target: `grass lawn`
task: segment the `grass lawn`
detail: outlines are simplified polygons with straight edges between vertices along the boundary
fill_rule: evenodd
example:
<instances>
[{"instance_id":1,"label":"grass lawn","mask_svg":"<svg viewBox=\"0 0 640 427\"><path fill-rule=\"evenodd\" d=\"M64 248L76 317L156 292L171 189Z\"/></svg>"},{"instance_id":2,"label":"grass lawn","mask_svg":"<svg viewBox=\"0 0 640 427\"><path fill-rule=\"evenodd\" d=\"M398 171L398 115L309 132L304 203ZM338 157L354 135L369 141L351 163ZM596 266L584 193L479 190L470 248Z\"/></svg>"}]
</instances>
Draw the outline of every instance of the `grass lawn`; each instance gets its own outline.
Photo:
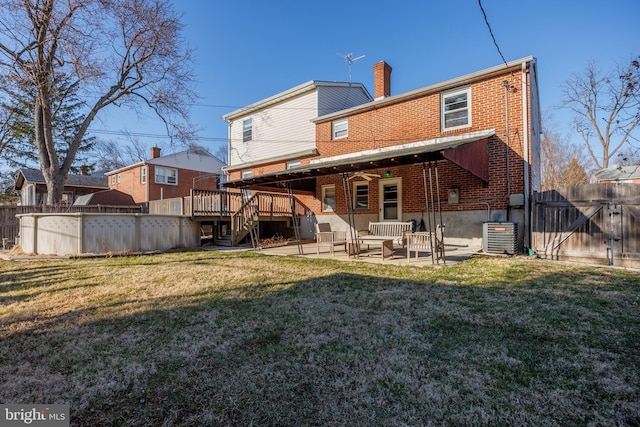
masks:
<instances>
[{"instance_id":1,"label":"grass lawn","mask_svg":"<svg viewBox=\"0 0 640 427\"><path fill-rule=\"evenodd\" d=\"M599 426L640 426L640 274L636 272L522 258L476 257L454 266L426 269L354 262L270 256L253 253L189 252L137 257L26 262L0 262L0 403L70 403L72 426L179 426L198 425L267 426L454 426L462 425Z\"/></svg>"}]
</instances>

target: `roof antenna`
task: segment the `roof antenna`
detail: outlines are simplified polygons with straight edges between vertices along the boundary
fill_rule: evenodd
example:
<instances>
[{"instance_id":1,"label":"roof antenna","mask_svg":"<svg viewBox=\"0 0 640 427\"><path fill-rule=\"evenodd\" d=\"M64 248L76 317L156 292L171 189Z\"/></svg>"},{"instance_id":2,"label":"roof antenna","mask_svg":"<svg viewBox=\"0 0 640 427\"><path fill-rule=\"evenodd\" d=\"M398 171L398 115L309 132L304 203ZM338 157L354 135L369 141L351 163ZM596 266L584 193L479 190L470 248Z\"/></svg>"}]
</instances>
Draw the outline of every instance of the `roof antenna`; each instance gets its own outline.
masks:
<instances>
[{"instance_id":1,"label":"roof antenna","mask_svg":"<svg viewBox=\"0 0 640 427\"><path fill-rule=\"evenodd\" d=\"M349 82L353 81L352 80L352 67L351 69L352 64L361 59L365 57L365 55L362 55L354 58L353 54L351 53L345 55L340 53L337 53L337 55L343 57L346 61L348 63L349 73Z\"/></svg>"}]
</instances>

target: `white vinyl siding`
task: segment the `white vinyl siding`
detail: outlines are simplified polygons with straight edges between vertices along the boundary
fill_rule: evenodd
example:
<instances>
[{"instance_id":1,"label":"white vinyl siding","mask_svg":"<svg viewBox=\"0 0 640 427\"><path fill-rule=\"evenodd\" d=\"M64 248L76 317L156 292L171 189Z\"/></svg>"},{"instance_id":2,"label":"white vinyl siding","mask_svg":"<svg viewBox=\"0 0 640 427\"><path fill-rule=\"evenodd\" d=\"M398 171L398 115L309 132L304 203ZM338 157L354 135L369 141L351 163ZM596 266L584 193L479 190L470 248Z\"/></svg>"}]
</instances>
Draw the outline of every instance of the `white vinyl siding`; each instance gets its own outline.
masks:
<instances>
[{"instance_id":1,"label":"white vinyl siding","mask_svg":"<svg viewBox=\"0 0 640 427\"><path fill-rule=\"evenodd\" d=\"M229 165L235 165L260 161L287 155L292 152L300 152L315 148L315 124L310 121L316 117L315 107L316 97L314 92L310 92L252 114L253 124L253 135L251 144L242 143L243 119L238 119L231 122L230 127L231 148L230 152Z\"/></svg>"},{"instance_id":2,"label":"white vinyl siding","mask_svg":"<svg viewBox=\"0 0 640 427\"><path fill-rule=\"evenodd\" d=\"M289 97L284 96L282 101L273 103L263 108L249 111L244 115L240 114L229 120L229 137L230 141L229 166L239 166L250 163L257 163L279 158L285 159L293 153L300 153L315 149L316 126L312 119L371 101L361 87L357 85L351 86L317 81L317 85L301 85L299 92ZM251 117L253 127L251 144L243 143L243 121Z\"/></svg>"}]
</instances>

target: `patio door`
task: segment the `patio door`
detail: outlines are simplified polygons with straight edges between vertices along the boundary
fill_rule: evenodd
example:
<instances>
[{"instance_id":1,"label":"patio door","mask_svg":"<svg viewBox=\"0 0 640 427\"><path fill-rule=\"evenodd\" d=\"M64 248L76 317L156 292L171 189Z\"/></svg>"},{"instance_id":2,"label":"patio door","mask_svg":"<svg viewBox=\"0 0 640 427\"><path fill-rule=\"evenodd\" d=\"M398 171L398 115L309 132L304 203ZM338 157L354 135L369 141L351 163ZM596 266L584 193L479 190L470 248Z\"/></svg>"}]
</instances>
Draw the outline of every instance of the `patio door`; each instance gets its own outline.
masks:
<instances>
[{"instance_id":1,"label":"patio door","mask_svg":"<svg viewBox=\"0 0 640 427\"><path fill-rule=\"evenodd\" d=\"M380 221L400 221L402 217L402 197L401 179L398 178L394 179L388 179L380 180L379 189L379 215Z\"/></svg>"}]
</instances>

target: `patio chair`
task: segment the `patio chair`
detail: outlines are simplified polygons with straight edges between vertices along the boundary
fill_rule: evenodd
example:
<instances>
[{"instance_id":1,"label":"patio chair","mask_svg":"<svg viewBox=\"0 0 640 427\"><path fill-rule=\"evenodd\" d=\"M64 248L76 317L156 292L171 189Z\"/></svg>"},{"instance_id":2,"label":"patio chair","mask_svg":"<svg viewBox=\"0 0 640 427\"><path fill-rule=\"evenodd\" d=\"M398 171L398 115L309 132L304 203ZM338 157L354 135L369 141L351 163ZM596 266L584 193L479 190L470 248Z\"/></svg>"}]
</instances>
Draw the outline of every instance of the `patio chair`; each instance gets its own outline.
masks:
<instances>
[{"instance_id":1,"label":"patio chair","mask_svg":"<svg viewBox=\"0 0 640 427\"><path fill-rule=\"evenodd\" d=\"M411 258L411 253L415 251L415 259L417 260L420 252L431 252L431 247L432 233L428 232L416 232L407 234L406 235L406 249L407 259L410 260Z\"/></svg>"},{"instance_id":2,"label":"patio chair","mask_svg":"<svg viewBox=\"0 0 640 427\"><path fill-rule=\"evenodd\" d=\"M316 229L316 233L317 253L320 254L320 247L329 247L330 253L334 256L334 246L344 246L345 253L347 249L346 231L335 231L331 230L331 225L328 223L317 223L315 227Z\"/></svg>"}]
</instances>

